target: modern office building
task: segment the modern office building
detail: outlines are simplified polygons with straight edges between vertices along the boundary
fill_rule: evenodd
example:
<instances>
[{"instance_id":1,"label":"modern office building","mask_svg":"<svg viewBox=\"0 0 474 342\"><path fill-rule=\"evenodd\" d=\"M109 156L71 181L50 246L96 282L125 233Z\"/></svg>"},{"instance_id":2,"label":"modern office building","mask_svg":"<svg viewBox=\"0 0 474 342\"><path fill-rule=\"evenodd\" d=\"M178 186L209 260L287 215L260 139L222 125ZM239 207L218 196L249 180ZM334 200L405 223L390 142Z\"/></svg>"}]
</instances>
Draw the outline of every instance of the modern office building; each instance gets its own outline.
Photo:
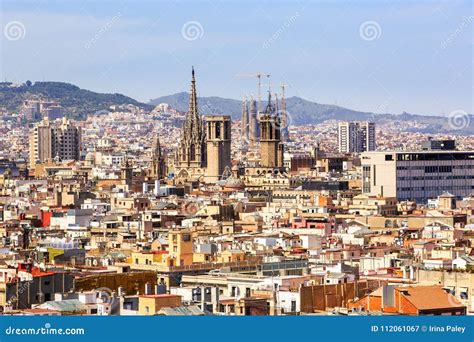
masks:
<instances>
[{"instance_id":1,"label":"modern office building","mask_svg":"<svg viewBox=\"0 0 474 342\"><path fill-rule=\"evenodd\" d=\"M415 151L409 152L405 151L389 152L368 152L362 153L361 160L363 175L363 193L374 196L397 197L398 201L409 200L415 200L419 203L426 203L428 199L437 197L445 192L449 192L459 199L468 196L474 192L474 151L438 150L430 151Z\"/></svg>"},{"instance_id":2,"label":"modern office building","mask_svg":"<svg viewBox=\"0 0 474 342\"><path fill-rule=\"evenodd\" d=\"M340 153L349 153L370 151L374 151L376 147L375 134L375 124L372 122L338 122L338 144Z\"/></svg>"},{"instance_id":3,"label":"modern office building","mask_svg":"<svg viewBox=\"0 0 474 342\"><path fill-rule=\"evenodd\" d=\"M429 138L429 139L423 142L422 143L422 149L425 150L454 150L456 149L456 145L455 140L451 139L438 140Z\"/></svg>"}]
</instances>

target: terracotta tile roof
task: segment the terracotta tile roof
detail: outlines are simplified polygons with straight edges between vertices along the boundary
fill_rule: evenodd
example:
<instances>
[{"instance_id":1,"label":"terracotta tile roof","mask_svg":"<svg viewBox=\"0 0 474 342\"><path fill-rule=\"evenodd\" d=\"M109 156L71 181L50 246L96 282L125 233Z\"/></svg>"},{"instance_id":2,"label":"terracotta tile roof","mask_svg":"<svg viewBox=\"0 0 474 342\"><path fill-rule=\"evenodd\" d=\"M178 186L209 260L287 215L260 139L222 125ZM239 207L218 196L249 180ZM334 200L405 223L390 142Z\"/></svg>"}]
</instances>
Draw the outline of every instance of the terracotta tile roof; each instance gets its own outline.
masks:
<instances>
[{"instance_id":1,"label":"terracotta tile roof","mask_svg":"<svg viewBox=\"0 0 474 342\"><path fill-rule=\"evenodd\" d=\"M396 290L406 293L404 296L408 300L420 310L424 310L446 308L454 308L463 307L464 305L460 302L453 296L445 292L442 288L442 286L436 285L431 286L419 286L401 287Z\"/></svg>"}]
</instances>

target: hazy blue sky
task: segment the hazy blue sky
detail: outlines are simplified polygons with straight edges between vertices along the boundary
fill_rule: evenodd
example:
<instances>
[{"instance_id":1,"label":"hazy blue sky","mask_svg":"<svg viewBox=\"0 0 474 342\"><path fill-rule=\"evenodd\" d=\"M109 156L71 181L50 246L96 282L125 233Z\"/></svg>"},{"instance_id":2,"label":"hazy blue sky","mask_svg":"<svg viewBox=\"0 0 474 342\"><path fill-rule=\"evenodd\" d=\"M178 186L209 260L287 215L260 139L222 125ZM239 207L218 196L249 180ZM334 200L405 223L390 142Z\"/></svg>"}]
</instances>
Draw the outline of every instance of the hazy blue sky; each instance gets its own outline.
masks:
<instances>
[{"instance_id":1,"label":"hazy blue sky","mask_svg":"<svg viewBox=\"0 0 474 342\"><path fill-rule=\"evenodd\" d=\"M474 20L471 1L171 1L101 1L1 0L1 78L19 82L41 80L65 81L93 91L122 93L143 101L160 96L188 90L191 65L196 69L199 95L241 98L243 94L256 93L256 80L252 78L236 78L236 74L260 71L271 74L270 82L277 84L283 81L291 86L287 90L288 96L296 95L320 103L336 104L358 110L398 113L405 111L415 113L440 115L457 109L473 113L473 30Z\"/></svg>"}]
</instances>

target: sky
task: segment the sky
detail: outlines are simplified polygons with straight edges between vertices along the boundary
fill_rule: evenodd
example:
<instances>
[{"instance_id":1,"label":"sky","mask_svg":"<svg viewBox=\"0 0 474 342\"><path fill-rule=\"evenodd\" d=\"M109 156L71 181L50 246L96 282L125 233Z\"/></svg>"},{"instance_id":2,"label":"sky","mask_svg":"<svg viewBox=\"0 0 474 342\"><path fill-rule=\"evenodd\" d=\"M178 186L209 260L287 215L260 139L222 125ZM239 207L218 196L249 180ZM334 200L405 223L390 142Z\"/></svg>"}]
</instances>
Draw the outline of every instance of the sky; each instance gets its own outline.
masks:
<instances>
[{"instance_id":1,"label":"sky","mask_svg":"<svg viewBox=\"0 0 474 342\"><path fill-rule=\"evenodd\" d=\"M205 1L97 0L1 0L0 75L2 80L18 82L46 80L68 82L92 91L124 94L144 102L157 97L189 90L191 65L196 69L198 96L217 96L240 99L245 95L257 95L256 77L252 75L258 72L271 75L263 80L263 94L269 87L273 93L281 90L281 83L286 84L286 96L299 96L311 101L378 113L409 113L441 115L457 110L473 113L473 40L474 18L471 1L263 1L209 0Z\"/></svg>"}]
</instances>

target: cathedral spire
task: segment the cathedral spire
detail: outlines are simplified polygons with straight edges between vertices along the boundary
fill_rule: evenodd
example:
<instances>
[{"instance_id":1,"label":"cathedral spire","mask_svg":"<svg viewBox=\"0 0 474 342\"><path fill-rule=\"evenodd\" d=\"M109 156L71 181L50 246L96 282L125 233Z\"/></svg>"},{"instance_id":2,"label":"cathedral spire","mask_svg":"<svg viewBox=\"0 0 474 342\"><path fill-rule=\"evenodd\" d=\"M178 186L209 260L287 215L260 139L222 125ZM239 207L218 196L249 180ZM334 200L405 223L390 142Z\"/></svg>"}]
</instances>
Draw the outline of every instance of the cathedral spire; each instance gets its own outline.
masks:
<instances>
[{"instance_id":1,"label":"cathedral spire","mask_svg":"<svg viewBox=\"0 0 474 342\"><path fill-rule=\"evenodd\" d=\"M191 86L189 100L189 108L185 118L183 134L182 139L185 144L187 144L192 140L203 141L204 139L202 127L202 122L201 117L199 113L197 102L196 82L194 68L192 68L192 73Z\"/></svg>"},{"instance_id":2,"label":"cathedral spire","mask_svg":"<svg viewBox=\"0 0 474 342\"><path fill-rule=\"evenodd\" d=\"M205 136L206 136L203 126L203 122L198 110L196 88L196 82L194 68L192 68L192 72L191 87L189 97L189 109L186 114L182 129L178 152L178 161L179 167L187 168L192 167L197 168L204 167L206 163Z\"/></svg>"},{"instance_id":3,"label":"cathedral spire","mask_svg":"<svg viewBox=\"0 0 474 342\"><path fill-rule=\"evenodd\" d=\"M190 93L189 112L193 118L194 119L198 118L197 98L196 91L196 84L194 68L192 66L192 73L191 88Z\"/></svg>"},{"instance_id":4,"label":"cathedral spire","mask_svg":"<svg viewBox=\"0 0 474 342\"><path fill-rule=\"evenodd\" d=\"M162 156L160 139L159 138L158 134L154 137L152 147L152 157L159 159Z\"/></svg>"},{"instance_id":5,"label":"cathedral spire","mask_svg":"<svg viewBox=\"0 0 474 342\"><path fill-rule=\"evenodd\" d=\"M270 115L272 115L274 112L274 106L272 105L271 98L271 93L272 92L268 91L268 102L264 113Z\"/></svg>"}]
</instances>

